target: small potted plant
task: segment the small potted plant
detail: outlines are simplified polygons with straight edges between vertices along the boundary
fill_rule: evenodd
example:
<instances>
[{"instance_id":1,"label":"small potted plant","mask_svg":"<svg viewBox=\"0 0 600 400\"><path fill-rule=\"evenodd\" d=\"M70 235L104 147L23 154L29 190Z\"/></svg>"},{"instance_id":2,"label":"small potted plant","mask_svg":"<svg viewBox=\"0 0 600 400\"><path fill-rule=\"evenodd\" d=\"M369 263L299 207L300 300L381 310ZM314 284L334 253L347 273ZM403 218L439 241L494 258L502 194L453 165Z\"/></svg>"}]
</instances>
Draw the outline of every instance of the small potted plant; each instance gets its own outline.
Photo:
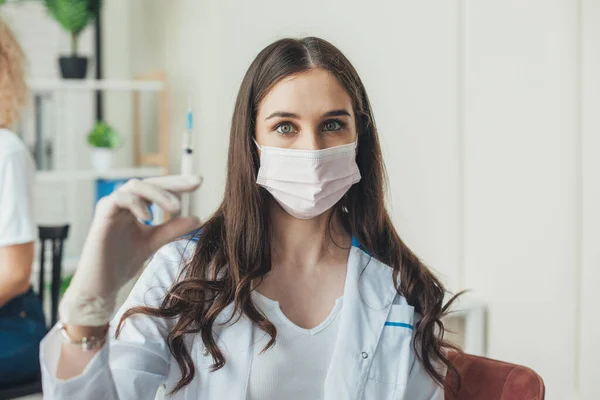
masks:
<instances>
[{"instance_id":1,"label":"small potted plant","mask_svg":"<svg viewBox=\"0 0 600 400\"><path fill-rule=\"evenodd\" d=\"M88 143L92 146L91 161L93 168L99 171L105 171L111 168L113 164L115 151L122 143L122 138L114 129L107 124L101 121L96 123L94 127L88 136Z\"/></svg>"},{"instance_id":2,"label":"small potted plant","mask_svg":"<svg viewBox=\"0 0 600 400\"><path fill-rule=\"evenodd\" d=\"M78 55L78 42L79 36L86 26L90 24L96 18L100 11L101 7L101 0L44 0L45 5L49 13L71 36L71 56L60 56L59 63L62 77L68 79L81 79L85 78L87 71L88 59Z\"/></svg>"}]
</instances>

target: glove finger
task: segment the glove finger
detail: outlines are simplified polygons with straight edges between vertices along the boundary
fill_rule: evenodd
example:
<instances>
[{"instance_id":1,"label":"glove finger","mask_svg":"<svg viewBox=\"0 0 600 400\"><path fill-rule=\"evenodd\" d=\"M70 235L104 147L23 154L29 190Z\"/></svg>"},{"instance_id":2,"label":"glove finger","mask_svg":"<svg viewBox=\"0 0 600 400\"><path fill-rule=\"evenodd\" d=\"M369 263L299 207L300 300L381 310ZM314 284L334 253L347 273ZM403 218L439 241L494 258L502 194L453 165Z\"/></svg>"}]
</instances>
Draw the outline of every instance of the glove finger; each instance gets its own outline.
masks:
<instances>
[{"instance_id":1,"label":"glove finger","mask_svg":"<svg viewBox=\"0 0 600 400\"><path fill-rule=\"evenodd\" d=\"M164 210L168 212L175 213L179 211L181 206L180 201L177 196L167 190L148 182L135 179L131 179L116 192L123 192L130 193L148 202L157 204L159 206Z\"/></svg>"},{"instance_id":2,"label":"glove finger","mask_svg":"<svg viewBox=\"0 0 600 400\"><path fill-rule=\"evenodd\" d=\"M193 192L201 185L203 181L202 177L191 175L170 175L168 176L163 176L144 179L143 182L151 184L155 186L174 193L182 193Z\"/></svg>"},{"instance_id":3,"label":"glove finger","mask_svg":"<svg viewBox=\"0 0 600 400\"><path fill-rule=\"evenodd\" d=\"M152 218L148 208L148 203L144 201L139 197L132 193L123 191L121 192L114 192L114 203L120 208L129 210L138 220L146 221Z\"/></svg>"}]
</instances>

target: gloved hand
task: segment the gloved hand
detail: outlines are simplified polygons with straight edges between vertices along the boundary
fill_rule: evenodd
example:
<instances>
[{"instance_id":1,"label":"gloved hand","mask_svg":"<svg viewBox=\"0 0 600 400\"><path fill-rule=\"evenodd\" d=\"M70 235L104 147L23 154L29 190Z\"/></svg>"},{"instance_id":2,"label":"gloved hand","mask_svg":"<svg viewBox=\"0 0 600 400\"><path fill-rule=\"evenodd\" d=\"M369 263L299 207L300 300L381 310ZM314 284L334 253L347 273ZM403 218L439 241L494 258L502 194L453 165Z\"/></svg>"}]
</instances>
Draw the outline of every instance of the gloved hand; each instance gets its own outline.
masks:
<instances>
[{"instance_id":1,"label":"gloved hand","mask_svg":"<svg viewBox=\"0 0 600 400\"><path fill-rule=\"evenodd\" d=\"M90 230L86 239L76 272L59 306L60 322L73 325L90 326L102 326L109 322L115 307L116 298L120 289L137 274L146 260L163 245L191 231L199 226L199 221L196 217L174 218L159 226L148 226L139 221L149 220L151 216L148 210L150 203L154 203L169 213L177 213L180 208L180 201L175 194L194 191L202 184L198 177L177 175L138 180L130 180L110 195L103 198L98 202Z\"/></svg>"}]
</instances>

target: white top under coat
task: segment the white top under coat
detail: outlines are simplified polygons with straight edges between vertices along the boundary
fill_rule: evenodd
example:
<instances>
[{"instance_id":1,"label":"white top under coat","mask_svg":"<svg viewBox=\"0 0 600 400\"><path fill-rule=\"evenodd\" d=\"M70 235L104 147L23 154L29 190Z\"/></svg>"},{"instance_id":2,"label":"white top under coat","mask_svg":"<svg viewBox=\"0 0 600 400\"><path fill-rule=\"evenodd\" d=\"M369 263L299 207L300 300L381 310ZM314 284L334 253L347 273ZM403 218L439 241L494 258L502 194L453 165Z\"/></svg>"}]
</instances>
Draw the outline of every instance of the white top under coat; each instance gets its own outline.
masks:
<instances>
[{"instance_id":1,"label":"white top under coat","mask_svg":"<svg viewBox=\"0 0 600 400\"><path fill-rule=\"evenodd\" d=\"M331 361L333 349L339 326L339 312L342 306L342 297L337 299L330 313L321 323L310 329L303 328L290 321L281 309L279 302L265 297L256 290L252 292L255 304L275 326L277 330L276 342L274 346L263 352L271 337L257 327L253 329L254 339L254 348L249 380L247 400L295 400L318 399L323 398L324 380Z\"/></svg>"}]
</instances>

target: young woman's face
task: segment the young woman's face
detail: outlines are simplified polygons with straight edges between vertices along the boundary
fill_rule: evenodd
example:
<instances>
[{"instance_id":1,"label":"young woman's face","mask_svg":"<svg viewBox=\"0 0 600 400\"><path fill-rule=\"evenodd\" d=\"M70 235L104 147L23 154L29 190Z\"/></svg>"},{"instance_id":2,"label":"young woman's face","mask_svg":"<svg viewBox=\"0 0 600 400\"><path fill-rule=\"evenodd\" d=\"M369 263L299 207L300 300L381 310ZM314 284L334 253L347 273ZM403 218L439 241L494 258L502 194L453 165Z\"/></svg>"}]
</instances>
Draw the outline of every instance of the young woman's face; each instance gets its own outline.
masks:
<instances>
[{"instance_id":1,"label":"young woman's face","mask_svg":"<svg viewBox=\"0 0 600 400\"><path fill-rule=\"evenodd\" d=\"M308 150L318 150L351 143L355 141L357 137L355 122L351 99L337 79L330 73L322 69L315 68L300 74L284 78L272 87L260 103L258 109L256 125L256 141L262 146Z\"/></svg>"}]
</instances>

